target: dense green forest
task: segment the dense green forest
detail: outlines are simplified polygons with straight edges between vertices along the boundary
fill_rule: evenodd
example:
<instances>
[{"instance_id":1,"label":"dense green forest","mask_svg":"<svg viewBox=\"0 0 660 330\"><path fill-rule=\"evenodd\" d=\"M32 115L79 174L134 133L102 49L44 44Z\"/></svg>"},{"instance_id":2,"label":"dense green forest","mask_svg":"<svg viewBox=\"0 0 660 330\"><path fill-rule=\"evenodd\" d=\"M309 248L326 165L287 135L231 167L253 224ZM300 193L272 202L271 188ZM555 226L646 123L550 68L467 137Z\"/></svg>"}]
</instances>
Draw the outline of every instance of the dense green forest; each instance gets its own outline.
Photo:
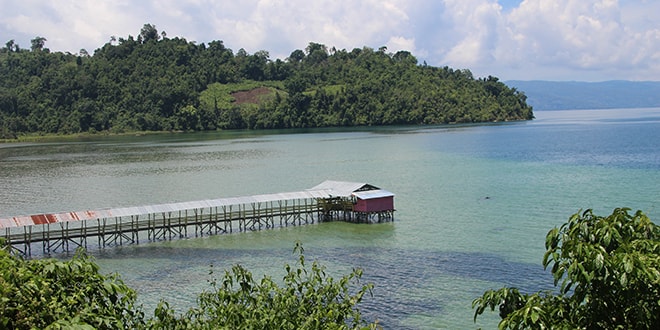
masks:
<instances>
[{"instance_id":1,"label":"dense green forest","mask_svg":"<svg viewBox=\"0 0 660 330\"><path fill-rule=\"evenodd\" d=\"M107 131L111 132L193 130L287 128L375 125L429 124L485 122L533 119L533 114L524 94L491 77L476 79L469 70L433 67L421 63L408 51L388 53L386 47L340 50L317 43L309 43L305 50L295 49L286 60L270 60L267 50L249 54L243 48L234 53L220 41L198 44L179 37L169 38L150 24L145 24L137 37L114 38L91 54L82 48L77 54L50 51L46 46L47 38L33 38L29 49L24 49L10 39L0 51L0 138L14 138L22 134L64 134Z\"/></svg>"}]
</instances>

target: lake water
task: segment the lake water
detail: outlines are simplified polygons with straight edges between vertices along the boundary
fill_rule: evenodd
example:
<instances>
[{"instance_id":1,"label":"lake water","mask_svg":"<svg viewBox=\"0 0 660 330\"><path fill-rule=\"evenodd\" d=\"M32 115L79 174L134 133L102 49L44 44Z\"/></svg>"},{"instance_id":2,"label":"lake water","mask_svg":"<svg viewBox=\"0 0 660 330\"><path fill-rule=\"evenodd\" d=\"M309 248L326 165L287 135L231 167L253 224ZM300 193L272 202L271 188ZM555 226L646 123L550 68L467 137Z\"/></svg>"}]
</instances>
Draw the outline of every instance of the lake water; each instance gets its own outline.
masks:
<instances>
[{"instance_id":1,"label":"lake water","mask_svg":"<svg viewBox=\"0 0 660 330\"><path fill-rule=\"evenodd\" d=\"M330 274L339 276L358 266L364 269L363 280L375 283L374 297L367 297L362 306L365 316L389 329L494 328L499 317L494 312L474 325L471 301L486 290L509 285L528 291L552 289L552 277L541 268L545 234L580 209L593 208L597 214L608 215L614 208L624 206L643 210L657 222L660 217L660 108L646 109L594 110L537 112L535 121L484 125L369 128L354 130L236 132L110 137L55 143L0 144L0 217L40 213L139 205L304 190L327 179L370 183L395 193L395 222L382 224L360 225L335 222L227 235L135 245L92 252L105 273L118 272L129 285L136 288L148 314L162 297L181 311L195 303L196 294L208 287L210 264L216 271L240 262L259 276L266 273L276 278L284 274L283 264L297 262L291 251L296 240L302 241L307 256L327 266Z\"/></svg>"}]
</instances>

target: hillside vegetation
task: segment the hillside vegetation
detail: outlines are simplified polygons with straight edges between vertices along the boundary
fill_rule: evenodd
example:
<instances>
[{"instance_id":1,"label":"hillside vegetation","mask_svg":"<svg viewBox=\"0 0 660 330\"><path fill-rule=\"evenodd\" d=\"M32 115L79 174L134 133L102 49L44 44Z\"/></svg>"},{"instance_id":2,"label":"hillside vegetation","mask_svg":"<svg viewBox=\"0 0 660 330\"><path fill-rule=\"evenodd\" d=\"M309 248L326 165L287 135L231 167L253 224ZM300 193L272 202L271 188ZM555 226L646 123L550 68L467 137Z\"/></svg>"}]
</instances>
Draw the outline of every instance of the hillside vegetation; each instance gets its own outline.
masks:
<instances>
[{"instance_id":1,"label":"hillside vegetation","mask_svg":"<svg viewBox=\"0 0 660 330\"><path fill-rule=\"evenodd\" d=\"M235 53L220 41L198 44L179 37L167 38L165 32L159 33L153 25L145 24L137 37L114 38L91 54L83 49L77 54L48 51L44 37L33 38L30 49L23 49L11 39L0 51L0 138L11 138L25 133L50 134L108 131L113 132L142 131L244 129L377 125L463 123L532 119L533 114L524 94L507 86L494 77L475 79L470 71L420 65L415 57L405 50L390 54L384 46L377 50L366 47L350 50L330 48L322 44L311 43L303 50L297 49L285 60L270 60L268 51L258 51L251 55L241 48Z\"/></svg>"}]
</instances>

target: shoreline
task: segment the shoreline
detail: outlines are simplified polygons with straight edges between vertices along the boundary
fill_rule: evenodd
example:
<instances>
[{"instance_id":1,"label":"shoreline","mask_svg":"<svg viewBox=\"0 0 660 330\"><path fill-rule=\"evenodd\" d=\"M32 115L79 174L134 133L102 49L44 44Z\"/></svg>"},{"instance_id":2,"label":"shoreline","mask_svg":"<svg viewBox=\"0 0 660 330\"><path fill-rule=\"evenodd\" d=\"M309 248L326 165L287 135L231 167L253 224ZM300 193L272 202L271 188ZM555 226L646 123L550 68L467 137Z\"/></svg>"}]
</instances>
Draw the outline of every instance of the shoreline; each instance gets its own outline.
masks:
<instances>
[{"instance_id":1,"label":"shoreline","mask_svg":"<svg viewBox=\"0 0 660 330\"><path fill-rule=\"evenodd\" d=\"M74 140L85 139L119 136L137 136L152 135L185 133L185 131L132 131L119 133L115 132L104 131L92 133L86 132L82 133L62 134L53 133L45 134L37 134L39 133L19 135L14 139L5 139L7 138L0 139L0 144L23 143L54 142L64 142Z\"/></svg>"},{"instance_id":2,"label":"shoreline","mask_svg":"<svg viewBox=\"0 0 660 330\"><path fill-rule=\"evenodd\" d=\"M415 124L363 126L332 126L299 128L261 129L222 129L207 131L185 131L181 130L165 131L129 131L120 133L107 131L96 132L92 133L88 132L67 134L49 133L47 134L33 133L19 135L14 139L0 138L0 144L23 143L56 142L63 142L75 140L108 137L156 135L208 132L231 132L250 131L254 132L278 130L276 131L287 130L296 131L303 130L318 129L355 128L356 130L367 127L414 127L447 126L480 125L486 125L532 121L536 118L526 119L499 121L473 122L469 123L458 123L458 122L442 124Z\"/></svg>"}]
</instances>

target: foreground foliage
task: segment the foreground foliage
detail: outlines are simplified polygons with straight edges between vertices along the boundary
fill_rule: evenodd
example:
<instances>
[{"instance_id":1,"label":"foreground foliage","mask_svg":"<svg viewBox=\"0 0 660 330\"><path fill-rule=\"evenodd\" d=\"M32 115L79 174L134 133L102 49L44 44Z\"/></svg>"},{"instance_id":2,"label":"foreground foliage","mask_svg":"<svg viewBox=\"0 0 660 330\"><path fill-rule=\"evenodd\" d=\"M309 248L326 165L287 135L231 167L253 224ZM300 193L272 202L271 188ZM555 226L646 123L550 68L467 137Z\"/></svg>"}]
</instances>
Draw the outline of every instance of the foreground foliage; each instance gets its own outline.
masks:
<instances>
[{"instance_id":1,"label":"foreground foliage","mask_svg":"<svg viewBox=\"0 0 660 330\"><path fill-rule=\"evenodd\" d=\"M555 286L559 285L557 292L523 294L513 287L486 291L482 297L474 300L475 319L487 309L493 310L498 306L501 319L499 329L630 329L660 329L660 229L640 210L631 216L629 208L614 209L611 215L605 217L596 215L590 210L575 214L563 226L550 230L546 238L546 252L543 259L543 266L552 270Z\"/></svg>"},{"instance_id":2,"label":"foreground foliage","mask_svg":"<svg viewBox=\"0 0 660 330\"><path fill-rule=\"evenodd\" d=\"M230 271L226 271L221 282L211 281L212 290L199 294L198 307L190 309L184 316L176 317L167 303L161 303L156 311L156 318L149 323L151 328L184 329L347 329L375 328L377 324L366 324L362 319L357 305L361 302L364 295L371 292L373 284L366 284L356 289L351 288L351 284L358 284L362 271L358 269L336 281L325 273L325 268L314 261L310 270L304 258L302 246L297 244L294 251L299 254L298 267L294 268L286 264L286 274L283 279L284 283L281 287L267 275L259 281L255 280L251 272L239 265L234 266Z\"/></svg>"},{"instance_id":3,"label":"foreground foliage","mask_svg":"<svg viewBox=\"0 0 660 330\"><path fill-rule=\"evenodd\" d=\"M146 131L329 127L334 126L466 123L533 119L533 114L524 94L507 86L494 77L476 79L469 70L419 65L416 58L408 51L389 53L385 47L374 49L368 47L340 50L313 42L303 50L295 49L286 60L271 60L267 51L261 50L249 55L243 48L234 53L220 41L198 44L179 37L169 38L150 24L145 24L137 37L113 38L91 54L83 49L77 54L54 52L45 47L46 38L37 38L32 49L23 49L11 40L0 51L0 138L13 138L22 134ZM237 104L232 97L233 92L245 90L249 86L270 88L272 95L251 103Z\"/></svg>"},{"instance_id":4,"label":"foreground foliage","mask_svg":"<svg viewBox=\"0 0 660 330\"><path fill-rule=\"evenodd\" d=\"M104 276L99 273L99 268L85 253L79 252L69 261L58 261L53 259L33 260L25 260L11 256L6 249L0 249L0 329L56 329L65 328L88 329L130 329L140 327L143 323L144 314L135 305L136 293L122 282L118 276Z\"/></svg>"},{"instance_id":5,"label":"foreground foliage","mask_svg":"<svg viewBox=\"0 0 660 330\"><path fill-rule=\"evenodd\" d=\"M378 326L374 323L369 324L362 319L358 307L365 294L371 294L372 284L359 285L362 270L356 269L351 273L336 280L325 273L325 268L315 261L309 266L304 257L302 245L296 244L294 252L298 254L298 267L286 266L282 287L267 276L257 282L250 271L239 265L226 272L221 281L211 280L211 290L199 294L198 305L182 315L177 315L167 302L162 301L156 309L152 318L146 318L141 307L135 305L136 293L122 282L117 275L105 276L99 274L99 267L80 249L70 261L60 261L52 259L26 260L12 256L4 249L0 249L0 329L244 329L372 329Z\"/></svg>"}]
</instances>

